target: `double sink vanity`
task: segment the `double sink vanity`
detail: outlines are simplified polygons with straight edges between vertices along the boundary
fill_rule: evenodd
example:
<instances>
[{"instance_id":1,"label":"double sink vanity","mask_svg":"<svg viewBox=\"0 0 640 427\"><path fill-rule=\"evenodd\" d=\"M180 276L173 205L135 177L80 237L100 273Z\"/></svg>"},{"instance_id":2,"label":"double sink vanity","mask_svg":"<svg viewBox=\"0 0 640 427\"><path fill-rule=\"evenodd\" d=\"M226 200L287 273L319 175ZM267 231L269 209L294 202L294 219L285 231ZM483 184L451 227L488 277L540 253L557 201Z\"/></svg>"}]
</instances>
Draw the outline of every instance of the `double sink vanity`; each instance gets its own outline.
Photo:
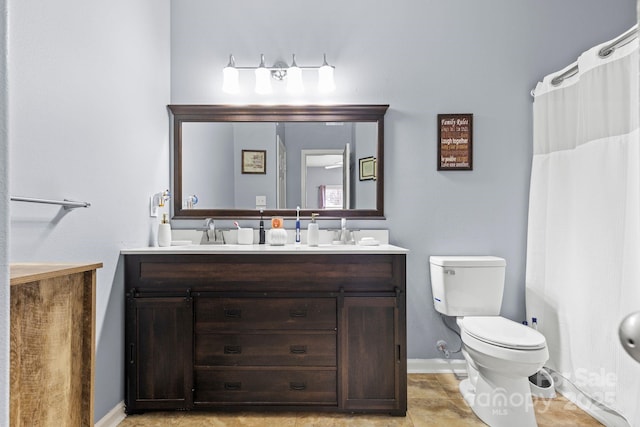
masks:
<instances>
[{"instance_id":1,"label":"double sink vanity","mask_svg":"<svg viewBox=\"0 0 640 427\"><path fill-rule=\"evenodd\" d=\"M379 245L287 244L282 246L221 244L124 249L126 311L125 316L126 410L129 414L155 410L304 410L346 412L374 412L405 416L407 407L406 300L406 250L382 241ZM254 225L261 216L295 218L297 204L301 207L300 216L306 219L317 213L320 220L346 218L383 219L384 129L382 120L388 105L291 107L287 106L174 106L169 106L172 116L173 142L172 221L187 221L207 218L251 220ZM291 195L292 186L281 173L297 171L311 181L311 173L288 160L343 146L342 209L310 205L317 195L305 196L296 177L297 192ZM236 194L224 199L207 199L207 192L216 179L199 174L196 159L207 159L206 169L227 150L230 157L219 166L236 165L234 186ZM277 146L260 147L255 141L234 139L239 135L254 132L237 126L246 122L275 125ZM329 129L337 137L323 136L316 140L333 141L337 147L325 146L318 150L299 147L294 136L301 133L309 141L316 128L287 127L287 123L315 122L316 127ZM238 171L240 152L246 149L264 152L263 174L251 175ZM358 179L358 158L377 168ZM260 198L268 203L261 212L251 204ZM197 133L207 133L207 139L196 142L191 139ZM220 142L221 135L234 135L229 143ZM199 204L184 203L198 193ZM213 154L208 154L209 144L213 144ZM267 182L275 188L260 187Z\"/></svg>"},{"instance_id":2,"label":"double sink vanity","mask_svg":"<svg viewBox=\"0 0 640 427\"><path fill-rule=\"evenodd\" d=\"M193 246L124 250L126 295L126 407L128 413L161 410L260 408L306 409L357 412L384 412L403 416L406 411L406 250L395 246L324 245L314 248L306 246L231 245Z\"/></svg>"}]
</instances>

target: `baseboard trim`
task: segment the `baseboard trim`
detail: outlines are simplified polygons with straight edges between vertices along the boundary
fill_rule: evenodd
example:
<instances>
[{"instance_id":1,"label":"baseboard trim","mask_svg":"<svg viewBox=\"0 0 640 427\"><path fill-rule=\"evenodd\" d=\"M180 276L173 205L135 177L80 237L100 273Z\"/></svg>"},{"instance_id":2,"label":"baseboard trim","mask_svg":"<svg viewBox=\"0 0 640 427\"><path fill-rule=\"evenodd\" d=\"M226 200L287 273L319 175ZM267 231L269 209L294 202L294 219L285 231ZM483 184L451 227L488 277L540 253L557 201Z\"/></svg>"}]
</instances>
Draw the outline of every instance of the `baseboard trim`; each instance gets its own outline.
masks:
<instances>
[{"instance_id":1,"label":"baseboard trim","mask_svg":"<svg viewBox=\"0 0 640 427\"><path fill-rule=\"evenodd\" d=\"M121 401L111 410L102 418L96 423L95 422L95 427L117 427L120 422L126 418L124 401Z\"/></svg>"},{"instance_id":2,"label":"baseboard trim","mask_svg":"<svg viewBox=\"0 0 640 427\"><path fill-rule=\"evenodd\" d=\"M407 370L409 374L416 373L453 373L459 375L466 375L466 362L462 359L407 359Z\"/></svg>"}]
</instances>

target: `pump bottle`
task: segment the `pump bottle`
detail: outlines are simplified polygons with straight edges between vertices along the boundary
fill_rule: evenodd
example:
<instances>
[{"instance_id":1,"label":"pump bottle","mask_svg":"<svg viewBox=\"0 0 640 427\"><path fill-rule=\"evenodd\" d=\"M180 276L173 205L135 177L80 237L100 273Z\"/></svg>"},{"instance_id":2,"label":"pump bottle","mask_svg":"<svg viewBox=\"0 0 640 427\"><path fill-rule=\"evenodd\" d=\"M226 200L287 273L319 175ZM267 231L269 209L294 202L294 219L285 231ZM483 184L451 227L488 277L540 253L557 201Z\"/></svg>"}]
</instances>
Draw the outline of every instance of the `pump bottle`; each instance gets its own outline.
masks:
<instances>
[{"instance_id":1,"label":"pump bottle","mask_svg":"<svg viewBox=\"0 0 640 427\"><path fill-rule=\"evenodd\" d=\"M308 246L318 246L319 242L319 225L315 221L315 217L319 215L318 213L311 213L311 221L308 225L307 236L307 240Z\"/></svg>"},{"instance_id":2,"label":"pump bottle","mask_svg":"<svg viewBox=\"0 0 640 427\"><path fill-rule=\"evenodd\" d=\"M158 236L157 238L158 242L158 246L163 247L167 247L171 245L171 229L169 221L165 212L158 228Z\"/></svg>"}]
</instances>

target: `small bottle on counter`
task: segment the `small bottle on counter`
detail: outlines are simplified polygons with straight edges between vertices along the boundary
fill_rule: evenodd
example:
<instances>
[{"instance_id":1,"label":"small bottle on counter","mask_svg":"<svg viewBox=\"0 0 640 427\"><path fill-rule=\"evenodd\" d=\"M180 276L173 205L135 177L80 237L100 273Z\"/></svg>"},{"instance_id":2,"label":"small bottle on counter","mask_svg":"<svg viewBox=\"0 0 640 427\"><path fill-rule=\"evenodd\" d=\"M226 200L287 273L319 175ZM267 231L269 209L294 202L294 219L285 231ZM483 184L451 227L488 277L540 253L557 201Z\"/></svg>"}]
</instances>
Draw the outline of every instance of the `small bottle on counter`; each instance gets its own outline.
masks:
<instances>
[{"instance_id":1,"label":"small bottle on counter","mask_svg":"<svg viewBox=\"0 0 640 427\"><path fill-rule=\"evenodd\" d=\"M315 217L319 215L318 213L311 213L311 221L308 225L307 236L307 240L308 246L318 246L319 242L319 225L315 221Z\"/></svg>"},{"instance_id":2,"label":"small bottle on counter","mask_svg":"<svg viewBox=\"0 0 640 427\"><path fill-rule=\"evenodd\" d=\"M158 246L163 247L167 247L171 245L171 226L166 213L164 213L160 224L158 228L158 236L157 238L158 242Z\"/></svg>"}]
</instances>

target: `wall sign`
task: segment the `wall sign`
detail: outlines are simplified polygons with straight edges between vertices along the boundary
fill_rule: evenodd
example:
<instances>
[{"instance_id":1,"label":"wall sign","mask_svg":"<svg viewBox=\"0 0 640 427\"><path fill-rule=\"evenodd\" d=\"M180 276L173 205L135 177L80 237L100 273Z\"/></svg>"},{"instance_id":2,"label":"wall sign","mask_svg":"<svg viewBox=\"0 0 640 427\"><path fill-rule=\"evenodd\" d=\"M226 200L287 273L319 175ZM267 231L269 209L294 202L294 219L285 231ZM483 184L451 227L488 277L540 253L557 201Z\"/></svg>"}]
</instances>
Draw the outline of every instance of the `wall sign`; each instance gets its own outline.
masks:
<instances>
[{"instance_id":1,"label":"wall sign","mask_svg":"<svg viewBox=\"0 0 640 427\"><path fill-rule=\"evenodd\" d=\"M266 174L266 150L242 150L241 169L242 174Z\"/></svg>"},{"instance_id":2,"label":"wall sign","mask_svg":"<svg viewBox=\"0 0 640 427\"><path fill-rule=\"evenodd\" d=\"M359 181L371 180L375 180L377 175L376 170L376 157L368 157L364 158L359 158Z\"/></svg>"},{"instance_id":3,"label":"wall sign","mask_svg":"<svg viewBox=\"0 0 640 427\"><path fill-rule=\"evenodd\" d=\"M473 114L438 114L438 170L472 170L472 128Z\"/></svg>"}]
</instances>

